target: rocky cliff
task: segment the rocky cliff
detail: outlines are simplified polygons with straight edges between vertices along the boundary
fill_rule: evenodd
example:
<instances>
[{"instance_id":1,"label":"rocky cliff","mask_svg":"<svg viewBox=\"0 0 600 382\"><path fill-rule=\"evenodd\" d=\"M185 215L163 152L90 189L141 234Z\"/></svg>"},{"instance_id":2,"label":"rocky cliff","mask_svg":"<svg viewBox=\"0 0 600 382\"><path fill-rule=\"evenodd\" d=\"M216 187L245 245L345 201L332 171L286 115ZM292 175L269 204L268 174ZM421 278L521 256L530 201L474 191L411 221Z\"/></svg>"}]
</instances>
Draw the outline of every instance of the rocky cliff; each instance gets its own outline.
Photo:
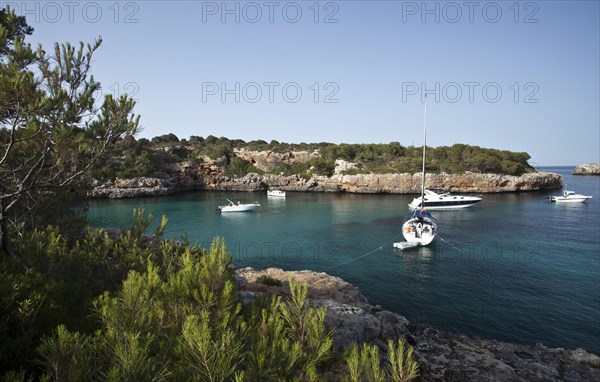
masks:
<instances>
[{"instance_id":1,"label":"rocky cliff","mask_svg":"<svg viewBox=\"0 0 600 382\"><path fill-rule=\"evenodd\" d=\"M141 196L158 196L188 190L260 191L275 188L291 191L314 192L386 193L403 194L420 192L421 182L421 174L371 174L320 176L313 176L308 179L299 175L283 176L269 174L261 175L252 173L242 177L227 177L222 175L217 166L213 165L200 168L183 164L156 178L137 178L125 180L118 179L110 182L95 184L91 195L97 197L122 198ZM557 174L545 172L534 172L519 176L469 173L461 174L427 174L426 183L428 188L446 190L452 192L489 193L528 191L562 188L562 177Z\"/></svg>"},{"instance_id":2,"label":"rocky cliff","mask_svg":"<svg viewBox=\"0 0 600 382\"><path fill-rule=\"evenodd\" d=\"M291 165L301 163L306 163L311 159L318 156L318 151L290 151L282 153L278 153L271 151L253 151L245 149L233 149L236 156L245 160L252 164L259 169L266 172L270 172L278 166L283 163Z\"/></svg>"},{"instance_id":3,"label":"rocky cliff","mask_svg":"<svg viewBox=\"0 0 600 382\"><path fill-rule=\"evenodd\" d=\"M239 296L245 302L251 301L262 293L289 294L288 280L292 278L309 286L309 303L313 306L327 308L326 325L333 330L334 347L338 350L355 343L368 342L378 344L383 351L386 340L404 339L414 347L416 357L420 365L420 380L425 381L600 381L600 357L582 350L549 349L540 344L535 347L469 337L442 332L426 325L415 325L399 314L387 311L378 306L371 306L357 288L337 277L309 271L287 272L274 268L258 271L248 267L236 270L236 281L240 289ZM267 275L283 282L281 287L271 287L255 282L258 276ZM337 381L336 375L330 375L330 381Z\"/></svg>"},{"instance_id":4,"label":"rocky cliff","mask_svg":"<svg viewBox=\"0 0 600 382\"><path fill-rule=\"evenodd\" d=\"M572 173L574 175L600 175L600 163L589 163L587 164L583 164L576 167Z\"/></svg>"}]
</instances>

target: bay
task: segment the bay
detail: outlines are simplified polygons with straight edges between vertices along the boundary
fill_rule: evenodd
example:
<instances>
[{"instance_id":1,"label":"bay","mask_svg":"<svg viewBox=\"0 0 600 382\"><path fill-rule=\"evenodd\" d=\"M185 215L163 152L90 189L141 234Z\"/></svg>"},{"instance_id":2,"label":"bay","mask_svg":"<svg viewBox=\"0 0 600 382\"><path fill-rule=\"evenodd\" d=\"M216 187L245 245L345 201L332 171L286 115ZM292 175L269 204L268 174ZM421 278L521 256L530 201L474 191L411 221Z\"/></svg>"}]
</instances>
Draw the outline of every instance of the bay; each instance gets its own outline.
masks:
<instances>
[{"instance_id":1,"label":"bay","mask_svg":"<svg viewBox=\"0 0 600 382\"><path fill-rule=\"evenodd\" d=\"M582 348L600 354L600 177L571 176L572 166L543 169L561 174L568 188L594 197L588 203L569 205L544 203L546 196L559 194L560 190L526 193L483 195L484 200L472 209L451 211L432 211L440 226L439 236L431 246L406 252L392 248L392 242L401 240L401 225L413 196L306 193L288 193L286 200L267 198L266 193L194 192L156 198L93 201L88 215L92 227L128 227L132 222L133 208L142 208L158 217L164 214L170 219L164 236L207 246L215 236L224 236L236 266L262 268L274 266L289 270L309 269L338 276L357 286L370 302L406 316L412 323L426 323L442 330L486 338L532 345L539 342L550 347ZM227 199L260 202L262 207L254 213L220 214L214 210Z\"/></svg>"}]
</instances>

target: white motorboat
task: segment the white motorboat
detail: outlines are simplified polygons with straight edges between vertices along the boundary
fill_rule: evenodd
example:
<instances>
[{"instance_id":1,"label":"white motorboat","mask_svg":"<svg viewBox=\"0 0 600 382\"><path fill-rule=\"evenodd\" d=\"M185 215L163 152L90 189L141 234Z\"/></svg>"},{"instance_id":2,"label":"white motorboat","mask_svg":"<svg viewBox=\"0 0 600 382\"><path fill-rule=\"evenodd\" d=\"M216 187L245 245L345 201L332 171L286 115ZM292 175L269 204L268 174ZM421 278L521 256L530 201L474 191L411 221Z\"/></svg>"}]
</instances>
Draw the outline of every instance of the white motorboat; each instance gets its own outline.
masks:
<instances>
[{"instance_id":1,"label":"white motorboat","mask_svg":"<svg viewBox=\"0 0 600 382\"><path fill-rule=\"evenodd\" d=\"M286 192L281 190L277 190L269 190L267 191L267 195L268 197L285 198L286 196Z\"/></svg>"},{"instance_id":2,"label":"white motorboat","mask_svg":"<svg viewBox=\"0 0 600 382\"><path fill-rule=\"evenodd\" d=\"M229 202L227 205L223 205L219 206L217 210L222 213L227 212L246 212L253 211L261 205L257 202L247 203L243 203L239 202L235 203L228 199L227 200Z\"/></svg>"},{"instance_id":3,"label":"white motorboat","mask_svg":"<svg viewBox=\"0 0 600 382\"><path fill-rule=\"evenodd\" d=\"M573 191L565 190L561 196L549 196L549 201L559 203L582 203L586 202L593 197L590 195L585 195L577 194Z\"/></svg>"},{"instance_id":4,"label":"white motorboat","mask_svg":"<svg viewBox=\"0 0 600 382\"><path fill-rule=\"evenodd\" d=\"M419 207L414 209L407 217L402 226L402 234L406 241L402 242L394 243L393 246L402 250L421 246L425 246L431 243L434 239L438 230L437 220L424 208ZM422 201L425 196L425 174L426 152L426 124L427 102L427 98L425 98L424 138L423 151L421 199Z\"/></svg>"},{"instance_id":5,"label":"white motorboat","mask_svg":"<svg viewBox=\"0 0 600 382\"><path fill-rule=\"evenodd\" d=\"M425 189L424 193L425 195L424 201L425 199L424 207L431 210L436 209L458 209L471 207L482 200L481 197L461 195L455 195L448 193L437 193L431 190ZM412 201L408 206L413 209L420 208L422 207L421 203L423 199L420 195Z\"/></svg>"}]
</instances>

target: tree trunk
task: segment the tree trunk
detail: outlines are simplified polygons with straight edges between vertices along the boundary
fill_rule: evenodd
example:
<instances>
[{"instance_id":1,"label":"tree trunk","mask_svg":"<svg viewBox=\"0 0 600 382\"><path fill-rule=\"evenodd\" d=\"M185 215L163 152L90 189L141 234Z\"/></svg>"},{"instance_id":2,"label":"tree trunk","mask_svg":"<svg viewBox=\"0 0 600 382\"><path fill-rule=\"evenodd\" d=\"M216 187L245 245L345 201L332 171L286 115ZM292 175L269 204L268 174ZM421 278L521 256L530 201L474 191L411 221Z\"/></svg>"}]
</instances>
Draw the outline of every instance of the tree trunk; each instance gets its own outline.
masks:
<instances>
[{"instance_id":1,"label":"tree trunk","mask_svg":"<svg viewBox=\"0 0 600 382\"><path fill-rule=\"evenodd\" d=\"M1 249L4 255L12 255L11 245L10 240L10 234L8 226L8 216L5 211L6 203L6 199L2 199L0 203L0 229Z\"/></svg>"}]
</instances>

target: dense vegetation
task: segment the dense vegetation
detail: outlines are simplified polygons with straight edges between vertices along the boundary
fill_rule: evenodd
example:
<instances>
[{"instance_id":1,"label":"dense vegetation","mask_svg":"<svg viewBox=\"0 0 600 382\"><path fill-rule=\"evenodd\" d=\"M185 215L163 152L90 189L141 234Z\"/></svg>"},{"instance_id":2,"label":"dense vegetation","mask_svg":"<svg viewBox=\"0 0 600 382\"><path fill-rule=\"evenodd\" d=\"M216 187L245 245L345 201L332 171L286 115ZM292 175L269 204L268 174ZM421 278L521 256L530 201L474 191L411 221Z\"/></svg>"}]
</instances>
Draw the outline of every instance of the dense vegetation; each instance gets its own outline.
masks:
<instances>
[{"instance_id":1,"label":"dense vegetation","mask_svg":"<svg viewBox=\"0 0 600 382\"><path fill-rule=\"evenodd\" d=\"M172 133L148 140L143 138L138 140L128 137L117 143L114 150L107 155L103 165L96 168L93 172L95 178L105 180L117 177L125 178L156 175L164 171L166 165L183 161L200 162L204 156L214 160L220 160L224 168L224 174L228 176L241 176L251 172L262 173L254 165L235 155L234 149L244 149L252 151L272 151L278 153L297 151L319 152L318 156L305 163L282 163L272 170L273 174L291 175L296 174L308 176L315 174L332 176L336 159L342 159L359 165L356 169L348 170L347 173L413 173L421 171L422 161L422 147L406 147L396 142L385 144L333 144L329 143L307 144L290 144L273 141L269 143L259 140L248 142L239 139L233 140L211 136L205 138L196 136L181 140ZM427 162L427 171L434 173L460 173L469 172L520 175L533 169L527 162L530 158L528 154L459 144L428 149Z\"/></svg>"},{"instance_id":2,"label":"dense vegetation","mask_svg":"<svg viewBox=\"0 0 600 382\"><path fill-rule=\"evenodd\" d=\"M93 44L74 46L68 43L55 45L48 54L40 45L36 50L24 40L34 32L22 17L7 9L0 9L0 237L4 252L10 252L10 235L35 225L39 214L54 204L56 194L65 194L67 187L76 188L83 175L100 157L110 147L125 136L135 134L138 127L138 118L132 114L135 102L125 94L117 99L108 94L101 100L95 99L101 86L90 73L94 55L101 45L101 39L97 39Z\"/></svg>"},{"instance_id":3,"label":"dense vegetation","mask_svg":"<svg viewBox=\"0 0 600 382\"><path fill-rule=\"evenodd\" d=\"M349 349L345 357L332 353L332 336L324 327L325 310L309 307L306 300L307 288L290 280L290 297L265 296L245 305L237 298L230 258L222 239L215 239L210 249L197 248L161 238L167 222L165 218L150 237L146 236L153 218L137 210L132 227L112 236L101 230L88 230L77 240L70 240L53 227L30 231L13 243L15 258L3 255L0 259L0 377L5 381L234 381L320 381L325 372L333 370L346 381L408 381L419 373L410 348L402 342L388 344L388 362L382 364L377 346L367 344Z\"/></svg>"}]
</instances>

